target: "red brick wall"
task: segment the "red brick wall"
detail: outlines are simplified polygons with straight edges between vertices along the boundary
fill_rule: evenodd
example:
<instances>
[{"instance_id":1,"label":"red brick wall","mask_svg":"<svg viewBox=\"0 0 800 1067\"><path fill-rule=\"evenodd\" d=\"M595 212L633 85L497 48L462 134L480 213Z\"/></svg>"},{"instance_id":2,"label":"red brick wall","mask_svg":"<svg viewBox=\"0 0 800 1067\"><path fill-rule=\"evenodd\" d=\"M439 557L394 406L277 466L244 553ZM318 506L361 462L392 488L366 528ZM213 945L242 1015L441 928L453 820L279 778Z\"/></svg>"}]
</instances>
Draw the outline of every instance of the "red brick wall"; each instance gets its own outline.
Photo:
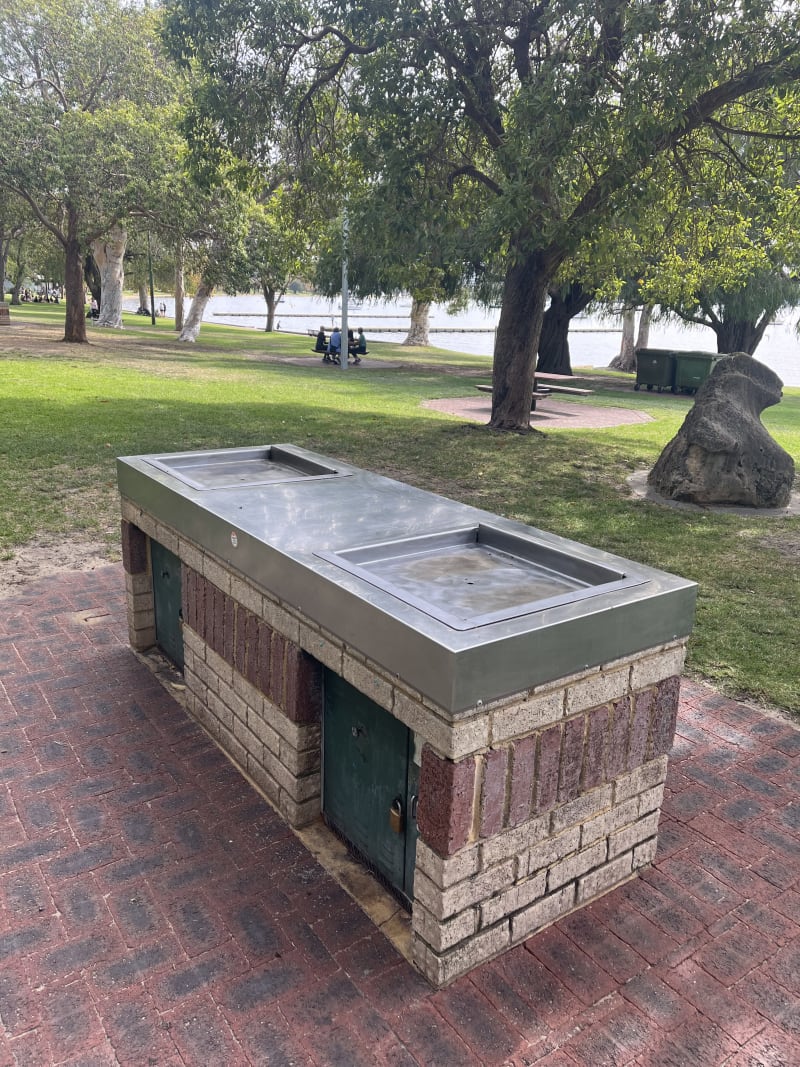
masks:
<instances>
[{"instance_id":1,"label":"red brick wall","mask_svg":"<svg viewBox=\"0 0 800 1067\"><path fill-rule=\"evenodd\" d=\"M485 756L455 762L439 756L427 745L423 750L420 782L418 823L422 839L442 857L452 855L467 844L473 834L485 839L568 802L668 752L672 744L677 716L680 678L672 676L639 693L591 709L488 752Z\"/></svg>"},{"instance_id":2,"label":"red brick wall","mask_svg":"<svg viewBox=\"0 0 800 1067\"><path fill-rule=\"evenodd\" d=\"M143 531L136 526L126 520L121 521L121 540L123 567L128 574L138 574L145 573L148 568L147 537Z\"/></svg>"},{"instance_id":3,"label":"red brick wall","mask_svg":"<svg viewBox=\"0 0 800 1067\"><path fill-rule=\"evenodd\" d=\"M312 723L320 720L322 707L322 667L319 662L274 630L269 625L193 569L182 563L183 621L215 652L282 711L292 721L298 723Z\"/></svg>"}]
</instances>

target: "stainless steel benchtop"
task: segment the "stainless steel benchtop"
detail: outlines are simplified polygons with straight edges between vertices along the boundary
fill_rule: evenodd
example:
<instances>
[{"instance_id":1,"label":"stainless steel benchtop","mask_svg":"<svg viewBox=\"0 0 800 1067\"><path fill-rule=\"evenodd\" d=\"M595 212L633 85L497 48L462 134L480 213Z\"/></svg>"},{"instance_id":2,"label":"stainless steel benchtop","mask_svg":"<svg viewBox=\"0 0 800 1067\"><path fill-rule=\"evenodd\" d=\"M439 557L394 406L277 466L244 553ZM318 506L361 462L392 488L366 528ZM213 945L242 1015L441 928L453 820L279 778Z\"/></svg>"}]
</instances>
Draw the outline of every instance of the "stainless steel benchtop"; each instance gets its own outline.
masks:
<instances>
[{"instance_id":1,"label":"stainless steel benchtop","mask_svg":"<svg viewBox=\"0 0 800 1067\"><path fill-rule=\"evenodd\" d=\"M454 719L473 712L481 704L690 634L697 590L694 583L290 445L266 445L259 448L123 457L117 461L121 496L226 562L230 567L406 682ZM487 575L485 593L463 587ZM417 577L427 572L433 583L429 594ZM478 579L471 574L479 560Z\"/></svg>"}]
</instances>

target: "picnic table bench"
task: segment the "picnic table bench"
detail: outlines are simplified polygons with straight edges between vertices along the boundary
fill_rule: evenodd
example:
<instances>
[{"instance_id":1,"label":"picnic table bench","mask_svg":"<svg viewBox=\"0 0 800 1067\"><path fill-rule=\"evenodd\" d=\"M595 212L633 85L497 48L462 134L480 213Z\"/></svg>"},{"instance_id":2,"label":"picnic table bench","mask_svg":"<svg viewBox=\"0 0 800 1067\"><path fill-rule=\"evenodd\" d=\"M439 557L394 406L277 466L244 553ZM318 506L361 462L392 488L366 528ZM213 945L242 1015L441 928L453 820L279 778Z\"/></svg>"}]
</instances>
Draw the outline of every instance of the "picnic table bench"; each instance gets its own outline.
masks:
<instances>
[{"instance_id":1,"label":"picnic table bench","mask_svg":"<svg viewBox=\"0 0 800 1067\"><path fill-rule=\"evenodd\" d=\"M583 388L563 385L558 383L572 380L570 376L543 373L535 375L533 392L531 400L531 410L535 412L537 399L554 393L558 393L581 396L587 396L593 393L592 389ZM475 385L479 391L492 393L492 385Z\"/></svg>"}]
</instances>

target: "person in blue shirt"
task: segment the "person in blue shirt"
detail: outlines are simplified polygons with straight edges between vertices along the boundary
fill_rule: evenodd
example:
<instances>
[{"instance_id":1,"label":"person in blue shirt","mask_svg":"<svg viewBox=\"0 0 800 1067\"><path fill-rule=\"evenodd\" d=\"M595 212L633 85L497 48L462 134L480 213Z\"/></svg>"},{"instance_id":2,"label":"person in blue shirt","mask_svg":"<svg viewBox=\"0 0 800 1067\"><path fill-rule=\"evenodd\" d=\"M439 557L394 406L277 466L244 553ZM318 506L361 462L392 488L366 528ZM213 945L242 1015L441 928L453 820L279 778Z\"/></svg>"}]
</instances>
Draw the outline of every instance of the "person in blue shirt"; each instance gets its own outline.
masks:
<instances>
[{"instance_id":1,"label":"person in blue shirt","mask_svg":"<svg viewBox=\"0 0 800 1067\"><path fill-rule=\"evenodd\" d=\"M334 362L339 362L339 358L341 353L341 332L338 326L335 326L331 334L328 346L328 357Z\"/></svg>"}]
</instances>

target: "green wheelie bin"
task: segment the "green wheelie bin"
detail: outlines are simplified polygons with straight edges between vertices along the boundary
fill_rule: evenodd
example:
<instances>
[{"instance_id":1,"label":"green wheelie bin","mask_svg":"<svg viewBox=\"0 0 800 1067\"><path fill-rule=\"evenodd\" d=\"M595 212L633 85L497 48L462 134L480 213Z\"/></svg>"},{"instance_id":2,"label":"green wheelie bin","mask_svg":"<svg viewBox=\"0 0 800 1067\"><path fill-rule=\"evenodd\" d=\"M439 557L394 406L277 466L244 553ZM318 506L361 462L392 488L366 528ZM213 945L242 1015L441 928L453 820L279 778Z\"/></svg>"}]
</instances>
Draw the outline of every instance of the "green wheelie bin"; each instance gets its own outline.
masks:
<instances>
[{"instance_id":1,"label":"green wheelie bin","mask_svg":"<svg viewBox=\"0 0 800 1067\"><path fill-rule=\"evenodd\" d=\"M705 381L718 361L724 357L720 354L695 351L676 351L674 355L675 361L675 371L672 392L696 393L698 389Z\"/></svg>"},{"instance_id":2,"label":"green wheelie bin","mask_svg":"<svg viewBox=\"0 0 800 1067\"><path fill-rule=\"evenodd\" d=\"M674 354L672 350L649 348L637 348L636 352L637 368L634 390L639 391L644 384L649 392L656 386L660 393L665 389L672 389L674 381Z\"/></svg>"}]
</instances>

